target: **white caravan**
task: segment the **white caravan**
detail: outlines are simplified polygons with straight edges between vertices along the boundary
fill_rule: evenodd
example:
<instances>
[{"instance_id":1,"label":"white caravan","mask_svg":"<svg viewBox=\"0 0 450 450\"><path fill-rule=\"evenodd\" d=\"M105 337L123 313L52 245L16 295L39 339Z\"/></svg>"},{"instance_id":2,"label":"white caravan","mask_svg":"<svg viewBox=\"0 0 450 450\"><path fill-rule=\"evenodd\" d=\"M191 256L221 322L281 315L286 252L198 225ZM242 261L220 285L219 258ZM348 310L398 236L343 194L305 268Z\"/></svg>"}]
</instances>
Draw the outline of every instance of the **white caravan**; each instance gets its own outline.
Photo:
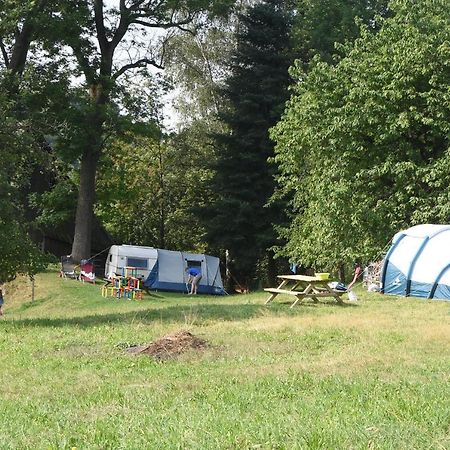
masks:
<instances>
[{"instance_id":1,"label":"white caravan","mask_svg":"<svg viewBox=\"0 0 450 450\"><path fill-rule=\"evenodd\" d=\"M145 280L156 263L158 254L156 249L152 247L125 245L112 245L109 251L105 267L105 276L109 278L116 274L119 275L123 275L124 267L133 267L137 268L138 277Z\"/></svg>"}]
</instances>

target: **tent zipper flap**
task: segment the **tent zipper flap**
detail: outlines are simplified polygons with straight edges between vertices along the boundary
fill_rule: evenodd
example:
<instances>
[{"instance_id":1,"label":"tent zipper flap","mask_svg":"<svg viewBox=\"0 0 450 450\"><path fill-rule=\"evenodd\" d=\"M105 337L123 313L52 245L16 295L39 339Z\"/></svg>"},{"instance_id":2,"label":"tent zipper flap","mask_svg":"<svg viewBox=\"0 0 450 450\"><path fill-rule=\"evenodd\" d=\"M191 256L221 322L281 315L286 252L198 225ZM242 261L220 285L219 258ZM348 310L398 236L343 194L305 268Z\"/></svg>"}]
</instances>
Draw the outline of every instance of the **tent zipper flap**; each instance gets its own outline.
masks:
<instances>
[{"instance_id":1,"label":"tent zipper flap","mask_svg":"<svg viewBox=\"0 0 450 450\"><path fill-rule=\"evenodd\" d=\"M387 270L388 265L389 263L389 259L391 255L397 246L400 242L406 235L404 234L403 233L391 247L386 255L382 273L381 282L381 293L384 293L385 281Z\"/></svg>"}]
</instances>

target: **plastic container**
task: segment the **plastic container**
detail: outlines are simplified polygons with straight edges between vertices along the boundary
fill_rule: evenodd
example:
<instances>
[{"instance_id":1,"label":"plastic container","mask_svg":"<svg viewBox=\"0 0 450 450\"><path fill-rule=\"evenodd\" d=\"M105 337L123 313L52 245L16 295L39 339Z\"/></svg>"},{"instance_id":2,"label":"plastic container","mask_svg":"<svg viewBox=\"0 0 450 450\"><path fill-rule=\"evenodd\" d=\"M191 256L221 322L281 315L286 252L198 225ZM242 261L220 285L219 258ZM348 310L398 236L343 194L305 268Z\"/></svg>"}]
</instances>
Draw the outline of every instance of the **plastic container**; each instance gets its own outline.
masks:
<instances>
[{"instance_id":1,"label":"plastic container","mask_svg":"<svg viewBox=\"0 0 450 450\"><path fill-rule=\"evenodd\" d=\"M315 277L322 280L326 280L330 278L329 277L330 273L315 273Z\"/></svg>"}]
</instances>

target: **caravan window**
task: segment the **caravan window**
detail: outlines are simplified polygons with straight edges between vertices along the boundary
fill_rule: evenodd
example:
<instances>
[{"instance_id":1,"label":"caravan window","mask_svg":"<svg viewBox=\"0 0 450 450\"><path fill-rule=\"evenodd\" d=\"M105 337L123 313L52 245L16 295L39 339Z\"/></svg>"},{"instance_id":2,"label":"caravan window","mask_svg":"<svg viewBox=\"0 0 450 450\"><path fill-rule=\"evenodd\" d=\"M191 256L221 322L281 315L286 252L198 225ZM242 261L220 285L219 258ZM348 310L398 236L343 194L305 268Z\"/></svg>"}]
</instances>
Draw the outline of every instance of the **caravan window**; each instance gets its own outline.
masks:
<instances>
[{"instance_id":1,"label":"caravan window","mask_svg":"<svg viewBox=\"0 0 450 450\"><path fill-rule=\"evenodd\" d=\"M130 267L135 267L141 269L147 269L148 265L147 267L148 260L147 259L132 257L133 258L129 257L127 259L127 266Z\"/></svg>"}]
</instances>

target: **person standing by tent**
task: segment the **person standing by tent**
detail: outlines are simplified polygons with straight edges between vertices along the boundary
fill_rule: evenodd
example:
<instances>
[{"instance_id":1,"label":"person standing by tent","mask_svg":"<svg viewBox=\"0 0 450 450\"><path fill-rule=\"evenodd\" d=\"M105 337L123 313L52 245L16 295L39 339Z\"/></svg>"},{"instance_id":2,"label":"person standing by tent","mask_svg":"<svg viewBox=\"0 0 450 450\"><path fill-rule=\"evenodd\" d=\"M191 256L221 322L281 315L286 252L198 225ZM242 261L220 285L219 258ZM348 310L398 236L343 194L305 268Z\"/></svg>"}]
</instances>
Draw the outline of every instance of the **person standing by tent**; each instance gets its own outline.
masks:
<instances>
[{"instance_id":1,"label":"person standing by tent","mask_svg":"<svg viewBox=\"0 0 450 450\"><path fill-rule=\"evenodd\" d=\"M194 267L187 267L186 270L187 276L188 274L188 279L187 283L191 285L191 289L189 293L189 295L193 295L197 294L198 285L202 277L201 271L200 268Z\"/></svg>"},{"instance_id":2,"label":"person standing by tent","mask_svg":"<svg viewBox=\"0 0 450 450\"><path fill-rule=\"evenodd\" d=\"M353 276L353 278L349 285L347 286L347 290L350 291L350 290L354 285L357 281L360 276L363 272L363 270L362 266L359 262L355 262Z\"/></svg>"},{"instance_id":3,"label":"person standing by tent","mask_svg":"<svg viewBox=\"0 0 450 450\"><path fill-rule=\"evenodd\" d=\"M2 310L4 302L3 293L3 289L1 285L0 286L0 316L4 315L3 314L3 308Z\"/></svg>"}]
</instances>

